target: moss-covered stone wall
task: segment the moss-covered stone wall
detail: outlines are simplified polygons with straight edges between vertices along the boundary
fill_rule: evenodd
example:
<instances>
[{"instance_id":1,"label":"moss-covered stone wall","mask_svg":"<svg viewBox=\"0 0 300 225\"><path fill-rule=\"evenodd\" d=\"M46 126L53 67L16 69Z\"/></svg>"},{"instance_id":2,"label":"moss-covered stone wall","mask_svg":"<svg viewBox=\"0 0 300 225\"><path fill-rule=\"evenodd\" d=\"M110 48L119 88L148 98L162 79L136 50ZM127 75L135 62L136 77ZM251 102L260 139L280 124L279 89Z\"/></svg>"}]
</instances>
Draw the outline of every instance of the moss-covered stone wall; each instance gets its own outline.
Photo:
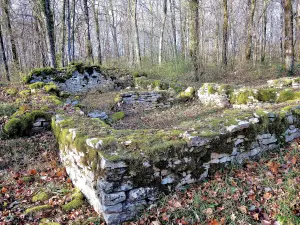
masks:
<instances>
[{"instance_id":1,"label":"moss-covered stone wall","mask_svg":"<svg viewBox=\"0 0 300 225\"><path fill-rule=\"evenodd\" d=\"M202 127L195 124L193 128L173 130L169 129L163 130L115 130L100 120L77 116L71 116L57 115L52 122L52 127L60 145L60 156L73 182L85 195L97 212L102 213L108 224L119 224L134 217L143 209L156 201L161 193L167 193L173 190L178 189L185 185L198 182L212 174L221 167L231 163L241 163L252 157L258 157L264 152L278 148L280 144L291 141L296 138L300 137L300 107L295 106L277 109L276 112L261 110L251 113L241 114L238 118L234 110L230 110L222 117L224 121L217 122L213 120L205 121L206 126ZM235 116L234 120L230 121L230 115Z\"/></svg>"}]
</instances>

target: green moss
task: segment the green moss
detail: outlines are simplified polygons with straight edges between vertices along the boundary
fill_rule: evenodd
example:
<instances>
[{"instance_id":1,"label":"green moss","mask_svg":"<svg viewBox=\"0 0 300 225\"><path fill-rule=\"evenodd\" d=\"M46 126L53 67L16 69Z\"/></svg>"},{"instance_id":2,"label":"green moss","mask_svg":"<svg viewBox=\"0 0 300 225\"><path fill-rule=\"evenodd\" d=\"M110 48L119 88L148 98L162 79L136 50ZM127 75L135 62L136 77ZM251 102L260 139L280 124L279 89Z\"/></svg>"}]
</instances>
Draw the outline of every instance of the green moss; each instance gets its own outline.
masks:
<instances>
[{"instance_id":1,"label":"green moss","mask_svg":"<svg viewBox=\"0 0 300 225\"><path fill-rule=\"evenodd\" d=\"M18 114L19 118L13 117L6 123L4 127L4 131L7 135L11 137L22 136L27 135L36 119L41 118L45 118L45 119L50 121L51 115L47 113L40 110L34 110L34 111L23 114Z\"/></svg>"},{"instance_id":2,"label":"green moss","mask_svg":"<svg viewBox=\"0 0 300 225\"><path fill-rule=\"evenodd\" d=\"M20 96L24 98L25 98L31 95L31 90L24 90L19 92L19 96Z\"/></svg>"},{"instance_id":3,"label":"green moss","mask_svg":"<svg viewBox=\"0 0 300 225\"><path fill-rule=\"evenodd\" d=\"M51 84L48 84L44 86L44 90L48 93L58 93L59 91L59 89L57 85L53 83L49 83Z\"/></svg>"},{"instance_id":4,"label":"green moss","mask_svg":"<svg viewBox=\"0 0 300 225\"><path fill-rule=\"evenodd\" d=\"M18 118L12 118L5 124L4 128L4 132L11 137L15 137L21 135L22 132L23 134L24 125L22 120Z\"/></svg>"},{"instance_id":5,"label":"green moss","mask_svg":"<svg viewBox=\"0 0 300 225\"><path fill-rule=\"evenodd\" d=\"M218 136L220 133L210 130L202 130L199 135L203 137L211 137Z\"/></svg>"},{"instance_id":6,"label":"green moss","mask_svg":"<svg viewBox=\"0 0 300 225\"><path fill-rule=\"evenodd\" d=\"M50 198L48 194L45 192L40 192L38 193L34 196L32 198L32 202L45 201L49 199Z\"/></svg>"},{"instance_id":7,"label":"green moss","mask_svg":"<svg viewBox=\"0 0 300 225\"><path fill-rule=\"evenodd\" d=\"M234 89L232 86L225 84L223 84L219 86L218 93L221 94L227 94L225 95L229 96L233 93Z\"/></svg>"},{"instance_id":8,"label":"green moss","mask_svg":"<svg viewBox=\"0 0 300 225\"><path fill-rule=\"evenodd\" d=\"M70 202L62 206L63 210L67 211L71 211L71 210L80 208L83 204L84 205L85 202L83 200L79 199L75 199Z\"/></svg>"},{"instance_id":9,"label":"green moss","mask_svg":"<svg viewBox=\"0 0 300 225\"><path fill-rule=\"evenodd\" d=\"M23 82L26 83L30 83L30 80L31 82L33 76L42 77L44 77L48 75L55 75L57 71L53 68L49 67L44 67L46 68L38 68L34 69L27 75L23 77Z\"/></svg>"},{"instance_id":10,"label":"green moss","mask_svg":"<svg viewBox=\"0 0 300 225\"><path fill-rule=\"evenodd\" d=\"M254 97L256 96L253 90L246 89L246 90L241 91L238 93L236 93L232 95L230 100L231 104L246 104L250 102L252 100L248 97Z\"/></svg>"},{"instance_id":11,"label":"green moss","mask_svg":"<svg viewBox=\"0 0 300 225\"><path fill-rule=\"evenodd\" d=\"M16 88L7 88L9 89L5 89L5 92L7 95L16 96L18 92L18 89Z\"/></svg>"},{"instance_id":12,"label":"green moss","mask_svg":"<svg viewBox=\"0 0 300 225\"><path fill-rule=\"evenodd\" d=\"M111 115L112 122L113 121L114 122L116 122L125 118L125 113L123 112L118 112Z\"/></svg>"},{"instance_id":13,"label":"green moss","mask_svg":"<svg viewBox=\"0 0 300 225\"><path fill-rule=\"evenodd\" d=\"M271 88L266 88L268 89L259 89L257 94L257 98L259 101L266 102L275 102L277 95L277 93L275 89Z\"/></svg>"},{"instance_id":14,"label":"green moss","mask_svg":"<svg viewBox=\"0 0 300 225\"><path fill-rule=\"evenodd\" d=\"M47 210L53 208L49 205L39 205L41 206L37 206L26 209L25 213L26 215L28 214L32 214L42 211Z\"/></svg>"},{"instance_id":15,"label":"green moss","mask_svg":"<svg viewBox=\"0 0 300 225\"><path fill-rule=\"evenodd\" d=\"M37 83L30 84L29 87L31 89L40 89L44 87L45 85L45 83L43 82L35 82Z\"/></svg>"},{"instance_id":16,"label":"green moss","mask_svg":"<svg viewBox=\"0 0 300 225\"><path fill-rule=\"evenodd\" d=\"M300 99L300 92L294 92L293 90L287 89L288 90L284 90L279 93L279 97L278 97L276 102L278 103L287 102L285 101Z\"/></svg>"},{"instance_id":17,"label":"green moss","mask_svg":"<svg viewBox=\"0 0 300 225\"><path fill-rule=\"evenodd\" d=\"M217 90L212 86L214 85L208 84L207 87L208 94L213 94L217 93Z\"/></svg>"},{"instance_id":18,"label":"green moss","mask_svg":"<svg viewBox=\"0 0 300 225\"><path fill-rule=\"evenodd\" d=\"M114 102L117 103L121 102L122 99L120 94L119 94L114 98Z\"/></svg>"},{"instance_id":19,"label":"green moss","mask_svg":"<svg viewBox=\"0 0 300 225\"><path fill-rule=\"evenodd\" d=\"M24 176L22 179L24 182L29 183L34 181L34 177L32 176Z\"/></svg>"},{"instance_id":20,"label":"green moss","mask_svg":"<svg viewBox=\"0 0 300 225\"><path fill-rule=\"evenodd\" d=\"M39 224L40 225L61 225L61 224L56 222L52 222L48 219L45 219L45 218L41 220Z\"/></svg>"}]
</instances>

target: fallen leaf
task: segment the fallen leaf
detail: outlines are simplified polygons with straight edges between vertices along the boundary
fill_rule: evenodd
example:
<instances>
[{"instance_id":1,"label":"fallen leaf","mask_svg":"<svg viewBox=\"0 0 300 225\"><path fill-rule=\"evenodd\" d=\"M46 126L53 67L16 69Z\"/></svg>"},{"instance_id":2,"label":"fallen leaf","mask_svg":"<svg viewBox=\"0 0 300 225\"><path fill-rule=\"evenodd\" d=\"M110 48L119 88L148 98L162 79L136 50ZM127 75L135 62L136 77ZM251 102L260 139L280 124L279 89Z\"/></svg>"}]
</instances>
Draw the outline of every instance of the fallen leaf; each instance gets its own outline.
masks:
<instances>
[{"instance_id":1,"label":"fallen leaf","mask_svg":"<svg viewBox=\"0 0 300 225\"><path fill-rule=\"evenodd\" d=\"M5 187L4 186L1 190L1 193L4 194L9 190Z\"/></svg>"},{"instance_id":2,"label":"fallen leaf","mask_svg":"<svg viewBox=\"0 0 300 225\"><path fill-rule=\"evenodd\" d=\"M272 194L269 192L268 192L263 195L264 199L268 200L272 198Z\"/></svg>"}]
</instances>

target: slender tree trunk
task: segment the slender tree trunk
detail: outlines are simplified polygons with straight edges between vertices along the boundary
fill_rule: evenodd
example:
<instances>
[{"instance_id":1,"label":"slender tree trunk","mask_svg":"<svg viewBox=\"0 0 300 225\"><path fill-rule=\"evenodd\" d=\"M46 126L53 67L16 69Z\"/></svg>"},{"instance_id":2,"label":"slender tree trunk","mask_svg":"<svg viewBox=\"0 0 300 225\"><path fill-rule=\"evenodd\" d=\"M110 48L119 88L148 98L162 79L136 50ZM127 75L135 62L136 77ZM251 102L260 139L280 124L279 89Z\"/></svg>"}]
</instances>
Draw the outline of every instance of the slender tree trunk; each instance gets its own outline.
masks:
<instances>
[{"instance_id":1,"label":"slender tree trunk","mask_svg":"<svg viewBox=\"0 0 300 225\"><path fill-rule=\"evenodd\" d=\"M10 81L10 77L9 72L7 60L5 52L3 37L2 32L2 27L0 23L0 42L2 54L2 56L4 63L6 73L6 77L7 81ZM0 76L0 81L1 79L1 74Z\"/></svg>"},{"instance_id":2,"label":"slender tree trunk","mask_svg":"<svg viewBox=\"0 0 300 225\"><path fill-rule=\"evenodd\" d=\"M12 54L15 65L19 68L20 64L19 63L19 59L17 51L16 43L14 37L11 24L10 13L10 9L9 11L10 5L10 0L4 0L4 8L3 6L4 11L7 21L7 27L10 38Z\"/></svg>"},{"instance_id":3,"label":"slender tree trunk","mask_svg":"<svg viewBox=\"0 0 300 225\"><path fill-rule=\"evenodd\" d=\"M175 9L176 7L175 0L170 0L170 4L171 20L172 30L173 36L174 52L175 57L177 57L177 37L176 20L176 16Z\"/></svg>"},{"instance_id":4,"label":"slender tree trunk","mask_svg":"<svg viewBox=\"0 0 300 225\"><path fill-rule=\"evenodd\" d=\"M199 81L199 33L199 0L191 0L189 1L190 17L189 23L190 31L190 39L189 48L190 56L192 60L194 69L194 75L195 81Z\"/></svg>"},{"instance_id":5,"label":"slender tree trunk","mask_svg":"<svg viewBox=\"0 0 300 225\"><path fill-rule=\"evenodd\" d=\"M136 58L135 56L136 62L136 64L139 68L141 64L141 55L140 48L139 33L137 17L137 0L133 0L133 10L132 15L134 27L134 34L135 50Z\"/></svg>"},{"instance_id":6,"label":"slender tree trunk","mask_svg":"<svg viewBox=\"0 0 300 225\"><path fill-rule=\"evenodd\" d=\"M73 0L73 4L72 2L73 7L72 10L73 8L72 23L72 61L75 61L75 26L76 10L76 0Z\"/></svg>"},{"instance_id":7,"label":"slender tree trunk","mask_svg":"<svg viewBox=\"0 0 300 225\"><path fill-rule=\"evenodd\" d=\"M99 18L99 14L98 10L100 10L96 8L96 0L94 0L93 3L93 8L95 23L96 30L97 44L98 44L97 49L97 60L99 65L103 64L102 63L101 45L100 31Z\"/></svg>"},{"instance_id":8,"label":"slender tree trunk","mask_svg":"<svg viewBox=\"0 0 300 225\"><path fill-rule=\"evenodd\" d=\"M296 52L298 53L297 60L300 61L300 4L299 0L297 0L297 3L296 8L297 6L296 23L297 31L296 38L297 36L296 41Z\"/></svg>"},{"instance_id":9,"label":"slender tree trunk","mask_svg":"<svg viewBox=\"0 0 300 225\"><path fill-rule=\"evenodd\" d=\"M265 61L266 52L267 36L267 17L268 19L267 12L267 8L268 8L267 4L267 0L264 0L263 3L264 3L263 22L262 21L263 25L262 30L263 34L262 39L261 58L261 62L264 63Z\"/></svg>"},{"instance_id":10,"label":"slender tree trunk","mask_svg":"<svg viewBox=\"0 0 300 225\"><path fill-rule=\"evenodd\" d=\"M68 62L70 63L72 61L71 50L71 17L70 4L70 0L67 0L67 18L68 34Z\"/></svg>"},{"instance_id":11,"label":"slender tree trunk","mask_svg":"<svg viewBox=\"0 0 300 225\"><path fill-rule=\"evenodd\" d=\"M114 51L115 57L120 58L119 46L117 33L117 29L115 14L112 0L109 0L109 7L111 14L110 12L111 16L111 28L112 28L111 30L113 38L114 47Z\"/></svg>"},{"instance_id":12,"label":"slender tree trunk","mask_svg":"<svg viewBox=\"0 0 300 225\"><path fill-rule=\"evenodd\" d=\"M50 8L50 0L40 0L42 5L43 11L45 18L46 23L48 40L50 49L49 59L50 58L51 67L56 68L56 60L55 49L54 30L54 26L53 15Z\"/></svg>"},{"instance_id":13,"label":"slender tree trunk","mask_svg":"<svg viewBox=\"0 0 300 225\"><path fill-rule=\"evenodd\" d=\"M246 60L250 60L252 56L253 46L252 47L253 43L252 44L253 33L254 17L256 5L256 0L248 0L248 5L249 15L247 29L248 33L247 36L246 53Z\"/></svg>"},{"instance_id":14,"label":"slender tree trunk","mask_svg":"<svg viewBox=\"0 0 300 225\"><path fill-rule=\"evenodd\" d=\"M89 62L94 62L93 57L92 47L90 31L89 13L88 9L87 0L85 0L83 1L84 9L84 14L85 22L87 26L87 30L86 45L87 57Z\"/></svg>"},{"instance_id":15,"label":"slender tree trunk","mask_svg":"<svg viewBox=\"0 0 300 225\"><path fill-rule=\"evenodd\" d=\"M65 65L65 45L66 39L65 41L66 37L66 0L63 0L63 15L62 22L63 30L62 28L63 32L62 37L61 54L61 62L63 68Z\"/></svg>"},{"instance_id":16,"label":"slender tree trunk","mask_svg":"<svg viewBox=\"0 0 300 225\"><path fill-rule=\"evenodd\" d=\"M294 45L293 22L293 15L292 0L282 0L284 11L285 34L284 51L285 49L285 67L287 71L289 74L293 74L294 70Z\"/></svg>"},{"instance_id":17,"label":"slender tree trunk","mask_svg":"<svg viewBox=\"0 0 300 225\"><path fill-rule=\"evenodd\" d=\"M228 63L228 27L229 21L228 23L229 18L228 11L228 5L227 0L223 0L223 33L223 43L222 58L222 62L226 67Z\"/></svg>"},{"instance_id":18,"label":"slender tree trunk","mask_svg":"<svg viewBox=\"0 0 300 225\"><path fill-rule=\"evenodd\" d=\"M163 21L162 25L160 38L159 45L159 57L157 58L159 58L158 62L159 60L159 65L163 64L162 63L162 55L163 49L164 35L166 22L167 16L167 0L164 0L163 7L163 13L164 13L163 17Z\"/></svg>"}]
</instances>

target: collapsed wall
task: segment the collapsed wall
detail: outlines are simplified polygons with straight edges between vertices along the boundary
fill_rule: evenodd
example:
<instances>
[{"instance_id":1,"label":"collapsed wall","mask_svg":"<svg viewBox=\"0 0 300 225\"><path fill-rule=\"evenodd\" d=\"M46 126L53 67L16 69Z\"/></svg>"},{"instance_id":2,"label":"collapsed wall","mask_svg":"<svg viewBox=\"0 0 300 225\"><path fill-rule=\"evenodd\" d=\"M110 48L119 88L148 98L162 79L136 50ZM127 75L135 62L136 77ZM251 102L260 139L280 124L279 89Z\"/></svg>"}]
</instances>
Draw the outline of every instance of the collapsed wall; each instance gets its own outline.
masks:
<instances>
[{"instance_id":1,"label":"collapsed wall","mask_svg":"<svg viewBox=\"0 0 300 225\"><path fill-rule=\"evenodd\" d=\"M289 142L296 138L300 137L300 106L286 107L275 112L261 110L254 113L250 112L245 113L231 110L216 120L212 118L205 120L203 127L195 125L195 127L184 130L115 130L100 120L76 116L57 115L53 120L52 127L59 142L61 159L74 184L82 191L98 213L102 213L108 224L117 224L133 218L148 205L156 201L162 193L178 189L185 185L198 182L205 178L227 164L236 162L241 163L252 157L258 157L261 153L278 148L280 143Z\"/></svg>"}]
</instances>

